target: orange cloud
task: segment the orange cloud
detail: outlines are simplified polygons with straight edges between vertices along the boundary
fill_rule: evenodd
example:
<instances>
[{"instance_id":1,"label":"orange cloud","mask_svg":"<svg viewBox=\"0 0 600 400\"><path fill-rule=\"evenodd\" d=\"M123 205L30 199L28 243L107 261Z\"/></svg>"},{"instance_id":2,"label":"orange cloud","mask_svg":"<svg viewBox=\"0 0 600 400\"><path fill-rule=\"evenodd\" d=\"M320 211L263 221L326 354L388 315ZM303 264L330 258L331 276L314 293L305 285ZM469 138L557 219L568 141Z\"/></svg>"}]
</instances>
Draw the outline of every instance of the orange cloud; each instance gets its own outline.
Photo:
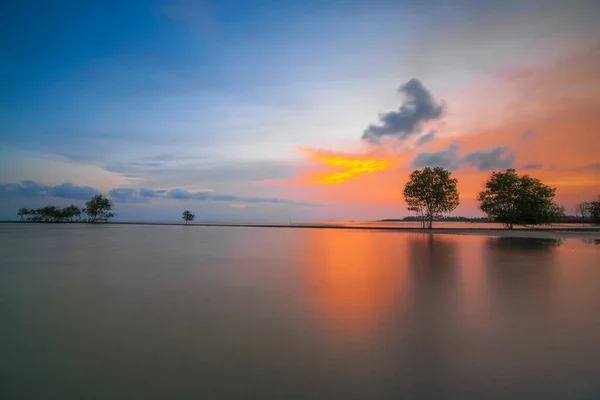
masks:
<instances>
[{"instance_id":1,"label":"orange cloud","mask_svg":"<svg viewBox=\"0 0 600 400\"><path fill-rule=\"evenodd\" d=\"M328 166L340 167L345 170L326 173L319 173L309 182L316 184L337 184L345 182L358 175L384 170L390 167L391 163L390 159L364 158L359 158L352 156L321 151L315 149L298 147L310 160L314 160Z\"/></svg>"}]
</instances>

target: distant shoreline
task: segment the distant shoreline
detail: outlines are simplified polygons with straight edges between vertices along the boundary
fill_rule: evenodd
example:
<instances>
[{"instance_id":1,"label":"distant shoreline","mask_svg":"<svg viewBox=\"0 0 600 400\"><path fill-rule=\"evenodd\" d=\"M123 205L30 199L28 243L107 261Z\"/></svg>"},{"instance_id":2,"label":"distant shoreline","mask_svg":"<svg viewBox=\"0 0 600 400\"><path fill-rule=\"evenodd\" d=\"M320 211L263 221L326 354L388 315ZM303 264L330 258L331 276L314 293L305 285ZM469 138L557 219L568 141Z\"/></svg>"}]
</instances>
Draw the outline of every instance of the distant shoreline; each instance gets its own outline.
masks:
<instances>
[{"instance_id":1,"label":"distant shoreline","mask_svg":"<svg viewBox=\"0 0 600 400\"><path fill-rule=\"evenodd\" d=\"M296 228L313 229L339 229L354 230L434 234L451 234L532 238L578 238L600 240L600 227L588 227L572 228L568 227L548 228L516 228L512 230L501 228L439 228L427 229L411 227L385 226L368 226L319 223L277 224L255 223L191 223L186 227L218 227L241 228L281 228L292 229ZM41 225L56 224L114 225L170 226L187 226L183 223L155 222L113 222L93 224L82 222L42 222L0 221L0 223L23 224L37 224Z\"/></svg>"}]
</instances>

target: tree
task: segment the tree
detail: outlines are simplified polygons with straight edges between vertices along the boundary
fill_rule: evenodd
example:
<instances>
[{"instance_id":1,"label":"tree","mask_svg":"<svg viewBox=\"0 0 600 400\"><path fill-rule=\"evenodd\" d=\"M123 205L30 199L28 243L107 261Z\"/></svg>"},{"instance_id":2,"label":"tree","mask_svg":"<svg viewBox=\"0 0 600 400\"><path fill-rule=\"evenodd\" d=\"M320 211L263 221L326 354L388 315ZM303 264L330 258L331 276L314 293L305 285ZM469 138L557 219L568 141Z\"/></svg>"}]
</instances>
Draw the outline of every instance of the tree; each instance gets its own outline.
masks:
<instances>
[{"instance_id":1,"label":"tree","mask_svg":"<svg viewBox=\"0 0 600 400\"><path fill-rule=\"evenodd\" d=\"M591 203L583 202L585 203L580 203L576 205L574 209L575 213L577 216L581 216L581 220L584 221L589 216L591 207Z\"/></svg>"},{"instance_id":2,"label":"tree","mask_svg":"<svg viewBox=\"0 0 600 400\"><path fill-rule=\"evenodd\" d=\"M111 212L112 208L112 205L109 199L106 198L101 195L95 195L92 199L86 202L84 211L88 218L88 222L94 223L97 222L107 222L110 218L114 217L114 213Z\"/></svg>"},{"instance_id":3,"label":"tree","mask_svg":"<svg viewBox=\"0 0 600 400\"><path fill-rule=\"evenodd\" d=\"M428 228L431 229L433 219L441 217L445 213L453 211L459 205L459 193L457 189L457 179L451 177L451 173L443 168L439 167L431 168L428 167L422 170L416 170L411 173L409 182L406 183L404 190L404 197L409 209L407 210L416 212L421 218L423 229L428 221Z\"/></svg>"},{"instance_id":4,"label":"tree","mask_svg":"<svg viewBox=\"0 0 600 400\"><path fill-rule=\"evenodd\" d=\"M70 222L72 222L76 217L79 221L81 218L82 212L80 208L75 205L71 205L66 207L61 210L61 218Z\"/></svg>"},{"instance_id":5,"label":"tree","mask_svg":"<svg viewBox=\"0 0 600 400\"><path fill-rule=\"evenodd\" d=\"M195 215L188 210L187 210L182 213L182 218L187 226L188 222L192 222L195 218Z\"/></svg>"},{"instance_id":6,"label":"tree","mask_svg":"<svg viewBox=\"0 0 600 400\"><path fill-rule=\"evenodd\" d=\"M589 206L588 211L590 216L591 222L595 224L600 224L600 197L599 195L596 201L589 202Z\"/></svg>"},{"instance_id":7,"label":"tree","mask_svg":"<svg viewBox=\"0 0 600 400\"><path fill-rule=\"evenodd\" d=\"M18 211L17 215L19 216L21 221L23 221L30 218L27 216L34 214L32 213L31 213L29 209L25 208L20 208ZM33 211L32 209L31 211Z\"/></svg>"},{"instance_id":8,"label":"tree","mask_svg":"<svg viewBox=\"0 0 600 400\"><path fill-rule=\"evenodd\" d=\"M530 225L545 224L554 222L564 214L564 208L554 203L555 189L544 184L538 179L525 175L519 176L513 168L505 171L493 172L486 182L484 191L480 192L478 196L480 203L479 207L492 220L506 224L508 229L513 229L514 224Z\"/></svg>"},{"instance_id":9,"label":"tree","mask_svg":"<svg viewBox=\"0 0 600 400\"><path fill-rule=\"evenodd\" d=\"M37 210L37 214L41 217L40 218L43 222L58 221L60 218L60 211L57 207L53 206L46 206Z\"/></svg>"}]
</instances>

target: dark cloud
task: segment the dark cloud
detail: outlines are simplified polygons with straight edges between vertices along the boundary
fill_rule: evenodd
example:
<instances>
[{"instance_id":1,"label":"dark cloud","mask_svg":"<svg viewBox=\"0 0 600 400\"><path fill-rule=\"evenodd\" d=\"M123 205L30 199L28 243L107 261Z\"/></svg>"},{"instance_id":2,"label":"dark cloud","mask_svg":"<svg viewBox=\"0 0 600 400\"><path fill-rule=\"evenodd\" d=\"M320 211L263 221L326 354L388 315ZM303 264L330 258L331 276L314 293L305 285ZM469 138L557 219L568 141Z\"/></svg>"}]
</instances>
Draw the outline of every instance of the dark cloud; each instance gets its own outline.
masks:
<instances>
[{"instance_id":1,"label":"dark cloud","mask_svg":"<svg viewBox=\"0 0 600 400\"><path fill-rule=\"evenodd\" d=\"M207 191L191 192L181 189L173 189L166 192L166 197L173 199L180 199L185 200L189 199L200 200L209 200L209 194L212 193Z\"/></svg>"},{"instance_id":2,"label":"dark cloud","mask_svg":"<svg viewBox=\"0 0 600 400\"><path fill-rule=\"evenodd\" d=\"M578 168L578 170L587 170L600 171L600 163L592 163L594 164L590 164L582 166L583 167Z\"/></svg>"},{"instance_id":3,"label":"dark cloud","mask_svg":"<svg viewBox=\"0 0 600 400\"><path fill-rule=\"evenodd\" d=\"M150 198L155 198L165 194L168 190L156 190L150 189L143 188L139 189L139 195L143 197Z\"/></svg>"},{"instance_id":4,"label":"dark cloud","mask_svg":"<svg viewBox=\"0 0 600 400\"><path fill-rule=\"evenodd\" d=\"M116 188L109 191L108 195L113 198L117 202L143 202L147 201L147 198L139 196L138 191L132 188Z\"/></svg>"},{"instance_id":5,"label":"dark cloud","mask_svg":"<svg viewBox=\"0 0 600 400\"><path fill-rule=\"evenodd\" d=\"M519 169L524 170L528 170L539 169L543 167L545 165L538 163L529 163L531 164L526 164L520 167Z\"/></svg>"},{"instance_id":6,"label":"dark cloud","mask_svg":"<svg viewBox=\"0 0 600 400\"><path fill-rule=\"evenodd\" d=\"M514 157L512 153L503 157L508 148L502 146L486 151L477 151L469 153L462 157L459 156L457 152L461 146L457 143L453 143L445 150L434 152L427 152L419 153L412 162L413 166L418 168L439 166L448 169L455 169L463 165L470 165L476 168L480 171L488 171L496 169L505 169L513 167Z\"/></svg>"},{"instance_id":7,"label":"dark cloud","mask_svg":"<svg viewBox=\"0 0 600 400\"><path fill-rule=\"evenodd\" d=\"M462 158L461 163L469 164L475 167L480 171L488 171L496 169L505 169L513 167L514 155L510 154L502 158L503 154L507 151L507 147L501 146L488 151L476 151L468 154Z\"/></svg>"},{"instance_id":8,"label":"dark cloud","mask_svg":"<svg viewBox=\"0 0 600 400\"><path fill-rule=\"evenodd\" d=\"M169 190L138 189L128 188L117 188L109 191L109 196L113 198L116 202L132 203L133 202L146 202L150 199L196 200L201 201L218 201L246 203L270 203L309 206L318 206L314 203L300 202L295 201L269 197L249 197L224 194L217 194L211 191L189 191L177 188Z\"/></svg>"},{"instance_id":9,"label":"dark cloud","mask_svg":"<svg viewBox=\"0 0 600 400\"><path fill-rule=\"evenodd\" d=\"M215 201L221 201L245 203L265 203L282 204L308 206L317 206L320 204L304 202L301 202L270 197L252 197L240 196L225 194L217 194L210 191L206 191L192 192L181 189L171 189L165 193L165 198L188 200L199 200L204 201L208 200Z\"/></svg>"},{"instance_id":10,"label":"dark cloud","mask_svg":"<svg viewBox=\"0 0 600 400\"><path fill-rule=\"evenodd\" d=\"M198 191L194 192L181 189L164 190L125 188L113 188L108 192L108 196L118 203L127 203L146 202L151 199L197 200L202 201L232 202L241 203L262 203L281 204L301 206L320 206L321 204L270 197L241 196L225 194L216 194L211 191ZM95 195L101 191L90 187L73 185L69 183L55 186L45 186L33 181L24 181L17 184L0 184L0 197L57 197L75 200L88 200Z\"/></svg>"},{"instance_id":11,"label":"dark cloud","mask_svg":"<svg viewBox=\"0 0 600 400\"><path fill-rule=\"evenodd\" d=\"M46 196L69 199L76 200L87 200L100 192L93 188L85 186L78 186L67 182L60 185L54 186L43 185L37 182L28 180L29 181L23 181L17 184L0 184L0 195L5 195L25 197L35 197Z\"/></svg>"},{"instance_id":12,"label":"dark cloud","mask_svg":"<svg viewBox=\"0 0 600 400\"><path fill-rule=\"evenodd\" d=\"M433 130L428 133L420 137L417 141L417 145L420 146L425 144L435 139L436 137L436 132L437 131Z\"/></svg>"},{"instance_id":13,"label":"dark cloud","mask_svg":"<svg viewBox=\"0 0 600 400\"><path fill-rule=\"evenodd\" d=\"M404 94L406 98L404 104L401 105L398 110L389 112L380 116L380 125L370 125L363 133L362 139L366 140L372 143L377 143L382 136L392 136L401 139L405 139L412 135L420 133L422 125L425 122L437 119L443 115L445 108L444 103L437 103L430 92L425 88L419 80L413 78L408 82L399 88L398 92Z\"/></svg>"},{"instance_id":14,"label":"dark cloud","mask_svg":"<svg viewBox=\"0 0 600 400\"><path fill-rule=\"evenodd\" d=\"M419 153L415 158L412 163L413 166L418 168L439 166L448 169L456 169L460 164L460 158L457 153L457 150L461 147L456 143L452 143L447 150L445 150L434 152L427 152Z\"/></svg>"},{"instance_id":15,"label":"dark cloud","mask_svg":"<svg viewBox=\"0 0 600 400\"><path fill-rule=\"evenodd\" d=\"M520 135L520 140L522 140L523 141L528 139L533 136L535 132L531 129L529 129L525 131Z\"/></svg>"}]
</instances>

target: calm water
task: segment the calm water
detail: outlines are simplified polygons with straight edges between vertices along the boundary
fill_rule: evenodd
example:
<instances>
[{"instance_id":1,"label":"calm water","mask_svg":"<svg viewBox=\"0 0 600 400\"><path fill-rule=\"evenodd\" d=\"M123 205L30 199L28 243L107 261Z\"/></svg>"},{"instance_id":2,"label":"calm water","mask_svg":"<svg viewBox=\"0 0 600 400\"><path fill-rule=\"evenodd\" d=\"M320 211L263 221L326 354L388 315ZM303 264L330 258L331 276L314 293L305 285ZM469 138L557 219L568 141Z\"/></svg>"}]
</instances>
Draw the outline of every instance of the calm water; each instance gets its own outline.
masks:
<instances>
[{"instance_id":1,"label":"calm water","mask_svg":"<svg viewBox=\"0 0 600 400\"><path fill-rule=\"evenodd\" d=\"M136 226L0 225L0 398L5 399L331 399L471 398L478 399L600 399L600 246L580 240L531 239L336 230Z\"/></svg>"}]
</instances>

